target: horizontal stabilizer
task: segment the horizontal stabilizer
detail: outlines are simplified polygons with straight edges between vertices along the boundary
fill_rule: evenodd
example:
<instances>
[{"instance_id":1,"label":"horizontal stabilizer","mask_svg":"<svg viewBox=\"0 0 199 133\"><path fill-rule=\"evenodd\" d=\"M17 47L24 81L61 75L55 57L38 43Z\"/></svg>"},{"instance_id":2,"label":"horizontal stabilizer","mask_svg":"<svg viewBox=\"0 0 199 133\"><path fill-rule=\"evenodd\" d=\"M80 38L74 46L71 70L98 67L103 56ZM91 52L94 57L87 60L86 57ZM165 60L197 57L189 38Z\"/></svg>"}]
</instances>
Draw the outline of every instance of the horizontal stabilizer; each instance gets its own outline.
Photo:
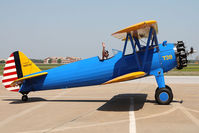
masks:
<instances>
[{"instance_id":1,"label":"horizontal stabilizer","mask_svg":"<svg viewBox=\"0 0 199 133\"><path fill-rule=\"evenodd\" d=\"M108 81L102 84L108 84L112 83L125 81L134 79L145 76L147 74L145 72L139 71L138 72L134 72L120 76Z\"/></svg>"},{"instance_id":2,"label":"horizontal stabilizer","mask_svg":"<svg viewBox=\"0 0 199 133\"><path fill-rule=\"evenodd\" d=\"M20 78L12 82L11 85L12 86L14 87L23 83L24 80L29 79L30 79L41 76L49 74L47 72L43 72L41 73L40 73L28 76Z\"/></svg>"}]
</instances>

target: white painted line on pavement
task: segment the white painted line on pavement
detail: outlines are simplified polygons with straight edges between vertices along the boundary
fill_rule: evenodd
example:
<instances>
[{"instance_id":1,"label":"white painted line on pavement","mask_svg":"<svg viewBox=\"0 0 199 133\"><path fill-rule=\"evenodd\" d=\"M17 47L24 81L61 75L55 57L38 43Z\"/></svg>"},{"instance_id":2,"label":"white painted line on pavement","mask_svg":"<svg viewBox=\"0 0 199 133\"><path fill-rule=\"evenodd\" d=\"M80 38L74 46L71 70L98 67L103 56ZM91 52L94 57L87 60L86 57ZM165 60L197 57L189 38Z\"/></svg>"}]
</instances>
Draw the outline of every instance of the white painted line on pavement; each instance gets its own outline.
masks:
<instances>
[{"instance_id":1,"label":"white painted line on pavement","mask_svg":"<svg viewBox=\"0 0 199 133\"><path fill-rule=\"evenodd\" d=\"M165 115L167 115L177 110L177 108L174 108L174 107L164 112L158 113L157 113L150 115L145 116L136 118L136 120L150 119L152 118L159 117Z\"/></svg>"},{"instance_id":2,"label":"white painted line on pavement","mask_svg":"<svg viewBox=\"0 0 199 133\"><path fill-rule=\"evenodd\" d=\"M199 113L199 111L197 110L192 109L188 108L186 108L186 110L191 111L197 113Z\"/></svg>"},{"instance_id":3,"label":"white painted line on pavement","mask_svg":"<svg viewBox=\"0 0 199 133\"><path fill-rule=\"evenodd\" d=\"M195 122L195 126L196 124L199 128L199 119L198 119L194 116L188 111L186 109L183 105L179 104L175 104L176 106L175 105L176 108L181 110L194 124Z\"/></svg>"},{"instance_id":4,"label":"white painted line on pavement","mask_svg":"<svg viewBox=\"0 0 199 133\"><path fill-rule=\"evenodd\" d=\"M135 121L134 108L134 99L132 98L130 98L130 102L129 115L129 133L136 133L136 125Z\"/></svg>"}]
</instances>

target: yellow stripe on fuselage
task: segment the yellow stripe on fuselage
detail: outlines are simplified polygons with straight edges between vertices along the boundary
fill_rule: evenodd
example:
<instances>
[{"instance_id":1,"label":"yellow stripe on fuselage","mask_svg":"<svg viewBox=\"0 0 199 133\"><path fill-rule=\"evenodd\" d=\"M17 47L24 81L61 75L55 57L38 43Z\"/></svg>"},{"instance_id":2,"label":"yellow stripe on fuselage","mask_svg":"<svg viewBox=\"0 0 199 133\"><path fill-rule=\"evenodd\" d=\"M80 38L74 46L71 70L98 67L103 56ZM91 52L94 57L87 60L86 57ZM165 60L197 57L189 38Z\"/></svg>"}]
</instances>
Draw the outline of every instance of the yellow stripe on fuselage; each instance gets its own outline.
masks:
<instances>
[{"instance_id":1,"label":"yellow stripe on fuselage","mask_svg":"<svg viewBox=\"0 0 199 133\"><path fill-rule=\"evenodd\" d=\"M108 81L102 84L105 85L103 84L108 84L112 83L125 81L130 80L141 77L145 75L146 75L146 73L141 71L137 71L139 72L134 72L120 76Z\"/></svg>"}]
</instances>

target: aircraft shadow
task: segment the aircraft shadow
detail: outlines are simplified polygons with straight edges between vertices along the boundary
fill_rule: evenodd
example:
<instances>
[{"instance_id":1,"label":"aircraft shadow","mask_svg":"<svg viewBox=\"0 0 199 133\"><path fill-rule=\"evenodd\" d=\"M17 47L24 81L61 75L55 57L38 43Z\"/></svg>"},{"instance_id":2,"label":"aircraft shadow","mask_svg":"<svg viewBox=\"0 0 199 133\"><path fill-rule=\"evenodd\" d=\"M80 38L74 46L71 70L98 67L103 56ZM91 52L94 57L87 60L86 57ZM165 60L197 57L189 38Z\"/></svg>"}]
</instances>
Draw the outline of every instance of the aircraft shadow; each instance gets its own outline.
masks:
<instances>
[{"instance_id":1,"label":"aircraft shadow","mask_svg":"<svg viewBox=\"0 0 199 133\"><path fill-rule=\"evenodd\" d=\"M3 99L3 101L12 101L8 104L19 104L28 103L37 102L46 101L48 100L38 97L32 97L30 98L29 98L27 102L24 102L20 99Z\"/></svg>"},{"instance_id":2,"label":"aircraft shadow","mask_svg":"<svg viewBox=\"0 0 199 133\"><path fill-rule=\"evenodd\" d=\"M146 101L147 95L148 94L120 94L113 97L109 100L82 100L84 99L76 100L48 100L43 98L37 97L30 97L28 101L26 102L24 102L20 99L3 99L3 101L10 101L10 104L21 104L37 102L101 102L106 103L97 109L99 111L129 111L130 104L133 104L134 108L135 112L136 111L143 108L144 104L147 100ZM131 103L131 101L133 98L133 103Z\"/></svg>"},{"instance_id":3,"label":"aircraft shadow","mask_svg":"<svg viewBox=\"0 0 199 133\"><path fill-rule=\"evenodd\" d=\"M120 94L113 97L109 100L82 100L84 99L76 100L47 100L43 98L37 97L30 97L28 101L26 102L24 102L20 99L3 99L3 101L12 101L8 104L22 104L36 102L104 102L106 103L97 109L99 111L129 111L130 104L133 104L133 111L137 111L143 108L143 107L145 103L150 103L157 104L155 100L151 100L147 99L147 94L138 93L136 94ZM182 100L180 101L175 100L171 102L181 103L182 105L183 101ZM133 103L130 102L134 101L133 102Z\"/></svg>"},{"instance_id":4,"label":"aircraft shadow","mask_svg":"<svg viewBox=\"0 0 199 133\"><path fill-rule=\"evenodd\" d=\"M26 103L39 102L107 102L110 100L47 100L43 98L37 97L30 97L27 102L24 102L20 99L3 99L3 101L11 101L10 104L22 104Z\"/></svg>"},{"instance_id":5,"label":"aircraft shadow","mask_svg":"<svg viewBox=\"0 0 199 133\"><path fill-rule=\"evenodd\" d=\"M137 111L143 108L145 102L147 97L147 94L143 94L139 93L140 94L120 94L115 96L110 100L106 103L97 109L97 110L102 111L129 111L130 105L133 104L133 111Z\"/></svg>"},{"instance_id":6,"label":"aircraft shadow","mask_svg":"<svg viewBox=\"0 0 199 133\"><path fill-rule=\"evenodd\" d=\"M182 104L183 102L183 100L178 101L180 100L174 100L170 103L178 103ZM147 103L153 103L158 105L156 101L154 100L146 100Z\"/></svg>"},{"instance_id":7,"label":"aircraft shadow","mask_svg":"<svg viewBox=\"0 0 199 133\"><path fill-rule=\"evenodd\" d=\"M147 103L151 103L156 105L156 104L158 105L155 100L151 100L147 99L147 94L137 93L139 94L120 94L115 96L110 100L106 103L97 109L97 110L102 111L129 111L130 105L131 104L133 104L133 111L137 111L143 108L144 104ZM182 104L183 103L182 99L181 101L174 100L171 102L180 103ZM164 104L163 106L165 106Z\"/></svg>"}]
</instances>

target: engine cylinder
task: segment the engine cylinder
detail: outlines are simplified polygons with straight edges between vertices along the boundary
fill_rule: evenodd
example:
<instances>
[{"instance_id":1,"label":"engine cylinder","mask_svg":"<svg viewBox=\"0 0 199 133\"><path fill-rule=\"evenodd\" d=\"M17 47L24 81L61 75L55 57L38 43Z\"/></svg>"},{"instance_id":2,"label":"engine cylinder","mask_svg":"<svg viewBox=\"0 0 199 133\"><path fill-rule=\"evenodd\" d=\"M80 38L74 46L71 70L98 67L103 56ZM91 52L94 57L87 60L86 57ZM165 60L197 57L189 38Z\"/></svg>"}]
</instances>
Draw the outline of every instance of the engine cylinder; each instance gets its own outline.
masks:
<instances>
[{"instance_id":1,"label":"engine cylinder","mask_svg":"<svg viewBox=\"0 0 199 133\"><path fill-rule=\"evenodd\" d=\"M183 41L179 41L175 44L176 48L176 51L175 52L176 56L177 64L176 68L179 69L184 69L182 68L187 66L187 61L188 63L187 59L187 55L188 55L185 49L184 42Z\"/></svg>"}]
</instances>

